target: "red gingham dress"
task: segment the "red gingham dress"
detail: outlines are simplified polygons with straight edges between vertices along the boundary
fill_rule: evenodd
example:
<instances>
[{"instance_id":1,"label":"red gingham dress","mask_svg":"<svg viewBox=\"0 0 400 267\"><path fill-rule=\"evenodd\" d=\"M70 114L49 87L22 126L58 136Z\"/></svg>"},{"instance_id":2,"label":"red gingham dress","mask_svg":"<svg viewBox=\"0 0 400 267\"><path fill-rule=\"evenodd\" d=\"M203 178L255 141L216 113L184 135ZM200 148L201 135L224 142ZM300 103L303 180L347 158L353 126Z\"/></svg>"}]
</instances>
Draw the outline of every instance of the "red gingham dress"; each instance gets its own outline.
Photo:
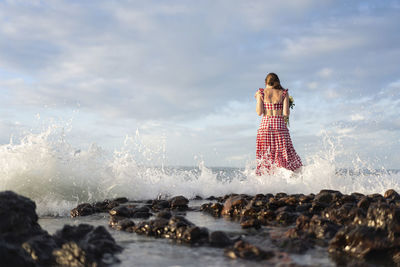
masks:
<instances>
[{"instance_id":1,"label":"red gingham dress","mask_svg":"<svg viewBox=\"0 0 400 267\"><path fill-rule=\"evenodd\" d=\"M275 116L270 116L264 115L263 117L257 133L256 150L257 165L256 174L261 175L266 172L268 173L273 166L285 168L294 171L303 165L293 146L288 129L284 120L284 117L279 115ZM270 103L264 103L264 110L279 110L283 109L283 102L288 90L284 90L281 102L276 104ZM264 89L260 88L260 92L264 98Z\"/></svg>"}]
</instances>

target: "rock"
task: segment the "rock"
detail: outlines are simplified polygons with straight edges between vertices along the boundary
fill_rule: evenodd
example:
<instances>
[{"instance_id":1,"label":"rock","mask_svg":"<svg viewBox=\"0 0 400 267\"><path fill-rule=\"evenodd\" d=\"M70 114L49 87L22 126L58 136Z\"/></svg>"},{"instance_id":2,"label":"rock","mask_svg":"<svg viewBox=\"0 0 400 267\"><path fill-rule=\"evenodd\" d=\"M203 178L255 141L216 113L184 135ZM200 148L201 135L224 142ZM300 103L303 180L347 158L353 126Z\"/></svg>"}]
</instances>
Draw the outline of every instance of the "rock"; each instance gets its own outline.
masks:
<instances>
[{"instance_id":1,"label":"rock","mask_svg":"<svg viewBox=\"0 0 400 267\"><path fill-rule=\"evenodd\" d=\"M115 207L110 210L109 213L110 215L115 216L125 217L128 218L132 216L133 212L134 211L130 208L126 206L121 205L116 207Z\"/></svg>"},{"instance_id":2,"label":"rock","mask_svg":"<svg viewBox=\"0 0 400 267\"><path fill-rule=\"evenodd\" d=\"M183 196L176 196L168 200L170 204L171 209L186 210L188 209L188 206L189 200Z\"/></svg>"},{"instance_id":3,"label":"rock","mask_svg":"<svg viewBox=\"0 0 400 267\"><path fill-rule=\"evenodd\" d=\"M36 267L37 265L30 255L23 249L19 246L13 245L9 243L7 243L0 239L0 252L1 266L8 267Z\"/></svg>"},{"instance_id":4,"label":"rock","mask_svg":"<svg viewBox=\"0 0 400 267\"><path fill-rule=\"evenodd\" d=\"M116 198L112 201L114 201L121 204L125 203L129 201L126 197L118 197L120 198Z\"/></svg>"},{"instance_id":5,"label":"rock","mask_svg":"<svg viewBox=\"0 0 400 267\"><path fill-rule=\"evenodd\" d=\"M371 199L368 197L364 197L366 196L362 197L359 201L358 200L357 207L364 210L365 211L367 211L369 207L369 206L371 203Z\"/></svg>"},{"instance_id":6,"label":"rock","mask_svg":"<svg viewBox=\"0 0 400 267\"><path fill-rule=\"evenodd\" d=\"M31 200L23 196L17 194L11 191L4 191L0 193L0 234L11 233L18 235L32 235L32 232L37 232L40 228L37 222L38 221L38 217L35 211L36 207L35 203Z\"/></svg>"},{"instance_id":7,"label":"rock","mask_svg":"<svg viewBox=\"0 0 400 267\"><path fill-rule=\"evenodd\" d=\"M110 225L113 229L122 231L133 232L134 230L135 223L131 220L126 218L121 220L110 222Z\"/></svg>"},{"instance_id":8,"label":"rock","mask_svg":"<svg viewBox=\"0 0 400 267\"><path fill-rule=\"evenodd\" d=\"M220 217L221 215L222 210L224 206L220 203L216 202L218 203L206 203L202 205L201 204L200 210L208 213L215 217Z\"/></svg>"},{"instance_id":9,"label":"rock","mask_svg":"<svg viewBox=\"0 0 400 267\"><path fill-rule=\"evenodd\" d=\"M22 248L29 254L34 261L40 265L49 266L54 264L54 259L52 254L54 250L58 248L57 244L52 236L46 233L35 236L31 238L22 244Z\"/></svg>"},{"instance_id":10,"label":"rock","mask_svg":"<svg viewBox=\"0 0 400 267\"><path fill-rule=\"evenodd\" d=\"M316 238L321 239L329 239L333 238L339 229L340 227L334 223L328 220L321 218L320 216L314 215L309 222L308 228L308 232L314 234Z\"/></svg>"},{"instance_id":11,"label":"rock","mask_svg":"<svg viewBox=\"0 0 400 267\"><path fill-rule=\"evenodd\" d=\"M391 200L399 201L400 200L400 196L394 189L391 189L387 190L384 194L384 198Z\"/></svg>"},{"instance_id":12,"label":"rock","mask_svg":"<svg viewBox=\"0 0 400 267\"><path fill-rule=\"evenodd\" d=\"M316 201L320 203L323 203L329 206L334 199L334 197L332 193L327 192L323 192L316 195L314 201Z\"/></svg>"},{"instance_id":13,"label":"rock","mask_svg":"<svg viewBox=\"0 0 400 267\"><path fill-rule=\"evenodd\" d=\"M87 216L96 213L98 210L90 204L88 203L83 203L81 204L80 204L75 208L70 211L70 215L73 219L73 217L82 216Z\"/></svg>"},{"instance_id":14,"label":"rock","mask_svg":"<svg viewBox=\"0 0 400 267\"><path fill-rule=\"evenodd\" d=\"M228 215L232 216L239 215L242 208L246 206L248 202L244 196L238 195L234 195L230 197L225 201L223 209L221 212L222 215Z\"/></svg>"},{"instance_id":15,"label":"rock","mask_svg":"<svg viewBox=\"0 0 400 267\"><path fill-rule=\"evenodd\" d=\"M122 251L122 247L118 246L113 238L102 225L97 227L85 224L81 224L77 226L72 226L66 225L54 234L54 238L61 248L54 251L53 254L57 263L62 265L73 266L76 264L84 262L84 267L96 263L101 265L106 257L108 262L111 258L114 263L118 262L118 259L113 255Z\"/></svg>"},{"instance_id":16,"label":"rock","mask_svg":"<svg viewBox=\"0 0 400 267\"><path fill-rule=\"evenodd\" d=\"M346 227L340 230L331 241L328 249L330 253L339 254L345 253L354 256L358 258L362 258L366 259L370 255L380 255L380 258L375 258L375 260L379 260L383 261L389 259L389 250L393 247L387 238L387 232L382 229L376 229L371 227L363 226L351 227Z\"/></svg>"},{"instance_id":17,"label":"rock","mask_svg":"<svg viewBox=\"0 0 400 267\"><path fill-rule=\"evenodd\" d=\"M195 226L191 226L193 227L188 227L184 232L181 238L181 240L187 243L193 244L195 243L208 242L208 232L207 228L202 227L202 228Z\"/></svg>"},{"instance_id":18,"label":"rock","mask_svg":"<svg viewBox=\"0 0 400 267\"><path fill-rule=\"evenodd\" d=\"M159 218L163 218L169 220L172 216L171 212L166 210L162 211L159 211L161 212L157 213L156 217Z\"/></svg>"},{"instance_id":19,"label":"rock","mask_svg":"<svg viewBox=\"0 0 400 267\"><path fill-rule=\"evenodd\" d=\"M265 251L251 244L244 241L237 241L232 248L229 248L225 250L225 255L233 259L240 258L248 260L266 260L270 259L275 256L274 252L270 251Z\"/></svg>"},{"instance_id":20,"label":"rock","mask_svg":"<svg viewBox=\"0 0 400 267\"><path fill-rule=\"evenodd\" d=\"M154 211L158 211L166 209L169 209L170 207L170 202L166 200L153 200L152 203L152 208Z\"/></svg>"},{"instance_id":21,"label":"rock","mask_svg":"<svg viewBox=\"0 0 400 267\"><path fill-rule=\"evenodd\" d=\"M227 234L222 231L215 231L211 233L209 237L209 242L211 246L218 247L226 247L232 245L233 241L231 240Z\"/></svg>"},{"instance_id":22,"label":"rock","mask_svg":"<svg viewBox=\"0 0 400 267\"><path fill-rule=\"evenodd\" d=\"M297 218L298 215L294 213L284 211L282 212L281 212L276 215L276 219L275 219L278 224L284 225L286 226L291 224L295 222Z\"/></svg>"},{"instance_id":23,"label":"rock","mask_svg":"<svg viewBox=\"0 0 400 267\"><path fill-rule=\"evenodd\" d=\"M261 223L260 220L252 218L248 219L244 218L241 222L240 224L243 229L253 228L258 229L262 228L261 227Z\"/></svg>"}]
</instances>

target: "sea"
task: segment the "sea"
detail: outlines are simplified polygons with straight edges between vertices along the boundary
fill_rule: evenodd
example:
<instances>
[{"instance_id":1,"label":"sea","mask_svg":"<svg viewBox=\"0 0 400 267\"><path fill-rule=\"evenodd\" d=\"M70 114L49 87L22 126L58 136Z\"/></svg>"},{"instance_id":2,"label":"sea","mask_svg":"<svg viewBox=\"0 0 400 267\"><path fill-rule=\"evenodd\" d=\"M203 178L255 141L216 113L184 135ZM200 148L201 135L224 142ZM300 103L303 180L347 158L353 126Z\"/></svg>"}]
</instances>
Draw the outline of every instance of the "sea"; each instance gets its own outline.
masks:
<instances>
[{"instance_id":1,"label":"sea","mask_svg":"<svg viewBox=\"0 0 400 267\"><path fill-rule=\"evenodd\" d=\"M65 224L76 225L82 223L108 226L108 214L97 214L85 217L69 218L69 211L80 203L98 201L120 197L126 197L131 200L144 200L182 195L188 198L218 196L234 193L254 195L260 193L317 193L322 189L332 189L347 193L357 192L365 194L378 193L382 194L390 188L400 192L400 171L396 169L377 168L366 162L358 160L350 167L343 168L336 161L336 146L329 141L325 150L303 159L305 165L300 172L296 173L283 169L276 169L274 173L261 176L255 176L256 161L249 162L242 168L218 167L208 167L200 160L196 167L166 166L158 160L153 164L149 163L148 154L143 146L132 145L130 137L119 150L108 151L97 144L91 144L86 149L74 147L59 127L50 127L40 132L28 132L17 139L11 138L9 143L0 145L0 190L11 190L28 197L36 202L39 222L49 233L53 233ZM116 241L125 248L119 256L121 262L115 266L248 266L249 262L242 260L232 260L224 256L223 249L204 247L193 247L175 244L169 240L158 239L109 229ZM248 240L263 247L271 246L268 236L282 234L285 229L265 227L256 234L242 229L238 223L212 217L199 212L188 212L186 217L197 225L206 227L210 230L224 230L232 236L247 236ZM335 266L324 248L316 248L308 251L305 255L291 255L292 260L300 264L314 266ZM189 205L197 207L206 201L201 200L192 200ZM252 266L263 266L263 263L252 263Z\"/></svg>"}]
</instances>

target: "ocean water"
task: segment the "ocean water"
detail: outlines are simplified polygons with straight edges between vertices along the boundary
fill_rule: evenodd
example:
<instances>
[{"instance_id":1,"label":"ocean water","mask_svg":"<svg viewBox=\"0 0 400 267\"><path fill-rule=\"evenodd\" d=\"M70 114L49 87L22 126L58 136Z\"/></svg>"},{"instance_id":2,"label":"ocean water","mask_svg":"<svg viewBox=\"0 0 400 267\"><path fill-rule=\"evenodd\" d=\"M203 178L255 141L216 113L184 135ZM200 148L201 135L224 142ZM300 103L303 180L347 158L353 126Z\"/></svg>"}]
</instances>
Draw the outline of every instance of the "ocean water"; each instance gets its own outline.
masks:
<instances>
[{"instance_id":1,"label":"ocean water","mask_svg":"<svg viewBox=\"0 0 400 267\"><path fill-rule=\"evenodd\" d=\"M89 223L93 225L108 225L108 214L98 214L81 218L69 219L69 211L79 203L90 202L123 196L133 200L141 200L178 195L183 195L187 198L217 196L233 193L244 193L248 194L284 192L289 193L316 193L323 189L335 189L345 193L358 192L366 194L375 193L382 193L391 188L400 191L400 172L396 170L377 169L369 167L369 163L358 159L354 161L353 166L344 168L337 164L338 146L327 136L326 141L326 149L303 159L305 165L300 172L295 174L283 169L278 169L271 175L255 176L256 162L248 162L244 168L210 168L200 161L196 167L178 167L164 166L162 158L140 140L140 135L126 138L123 146L118 150L110 152L104 149L99 145L93 144L86 149L72 147L61 126L52 126L38 133L27 133L17 140L12 140L7 144L0 146L0 190L11 190L31 198L36 202L41 226L52 234L66 224ZM240 260L231 260L222 255L224 250L204 247L196 248L173 244L168 240L163 240L110 230L113 236L125 249L120 256L122 266L248 266L248 262ZM252 242L266 249L271 248L267 236L279 235L284 230L265 227L255 234L248 230L242 230L239 224L221 219L216 219L199 212L188 212L187 217L196 224L214 230L223 230L232 236L244 235ZM316 266L334 266L325 249L317 247L303 255L291 255L292 260L301 264ZM200 205L201 202L191 201L189 205ZM253 266L263 266L261 262Z\"/></svg>"},{"instance_id":2,"label":"ocean water","mask_svg":"<svg viewBox=\"0 0 400 267\"><path fill-rule=\"evenodd\" d=\"M244 193L248 194L284 192L289 193L316 193L323 189L335 189L345 193L358 192L366 194L373 193L382 193L391 188L400 191L400 172L396 170L374 169L366 162L357 159L351 168L342 169L336 162L338 148L332 140L327 137L325 150L303 159L305 166L297 175L285 169L277 169L272 175L258 176L254 174L256 162L249 162L245 168L209 168L200 161L196 167L169 167L163 166L162 158L140 141L140 136L127 137L123 146L118 150L110 152L95 144L90 145L87 149L75 148L69 143L62 126L51 126L38 133L27 133L17 140L10 140L9 144L0 145L0 190L11 190L29 197L37 203L37 211L40 216L66 216L71 208L82 202L89 202L122 196L136 200L151 199L176 195L183 195L190 199L196 196L207 197L212 195L219 196L231 193Z\"/></svg>"}]
</instances>

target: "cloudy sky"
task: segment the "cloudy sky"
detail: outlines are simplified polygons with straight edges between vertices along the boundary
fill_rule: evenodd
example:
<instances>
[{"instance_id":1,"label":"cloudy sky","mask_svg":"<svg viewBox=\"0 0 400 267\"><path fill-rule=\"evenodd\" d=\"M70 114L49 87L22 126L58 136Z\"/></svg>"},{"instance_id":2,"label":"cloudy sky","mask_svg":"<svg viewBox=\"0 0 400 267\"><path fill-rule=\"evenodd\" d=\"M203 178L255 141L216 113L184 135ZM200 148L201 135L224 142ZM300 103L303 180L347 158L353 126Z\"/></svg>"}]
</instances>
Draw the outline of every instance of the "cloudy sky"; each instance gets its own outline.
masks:
<instances>
[{"instance_id":1,"label":"cloudy sky","mask_svg":"<svg viewBox=\"0 0 400 267\"><path fill-rule=\"evenodd\" d=\"M329 140L333 142L335 149L341 151L337 158L338 166L349 166L353 160L367 161L377 167L400 168L400 33L400 1L333 1L328 0L264 1L258 0L150 1L82 1L68 0L42 1L2 0L0 4L0 144L8 144L11 136L23 135L26 131L40 132L40 125L53 121L73 125L68 134L68 141L77 148L84 148L93 143L111 151L122 146L126 136L135 136L138 129L142 142L156 150L161 150L167 164L178 165L195 165L200 158L209 166L243 166L255 158L255 137L260 119L255 112L254 92L263 85L267 72L275 72L280 76L282 84L295 99L296 106L292 113L290 131L296 149L305 162L322 151L329 150Z\"/></svg>"}]
</instances>

